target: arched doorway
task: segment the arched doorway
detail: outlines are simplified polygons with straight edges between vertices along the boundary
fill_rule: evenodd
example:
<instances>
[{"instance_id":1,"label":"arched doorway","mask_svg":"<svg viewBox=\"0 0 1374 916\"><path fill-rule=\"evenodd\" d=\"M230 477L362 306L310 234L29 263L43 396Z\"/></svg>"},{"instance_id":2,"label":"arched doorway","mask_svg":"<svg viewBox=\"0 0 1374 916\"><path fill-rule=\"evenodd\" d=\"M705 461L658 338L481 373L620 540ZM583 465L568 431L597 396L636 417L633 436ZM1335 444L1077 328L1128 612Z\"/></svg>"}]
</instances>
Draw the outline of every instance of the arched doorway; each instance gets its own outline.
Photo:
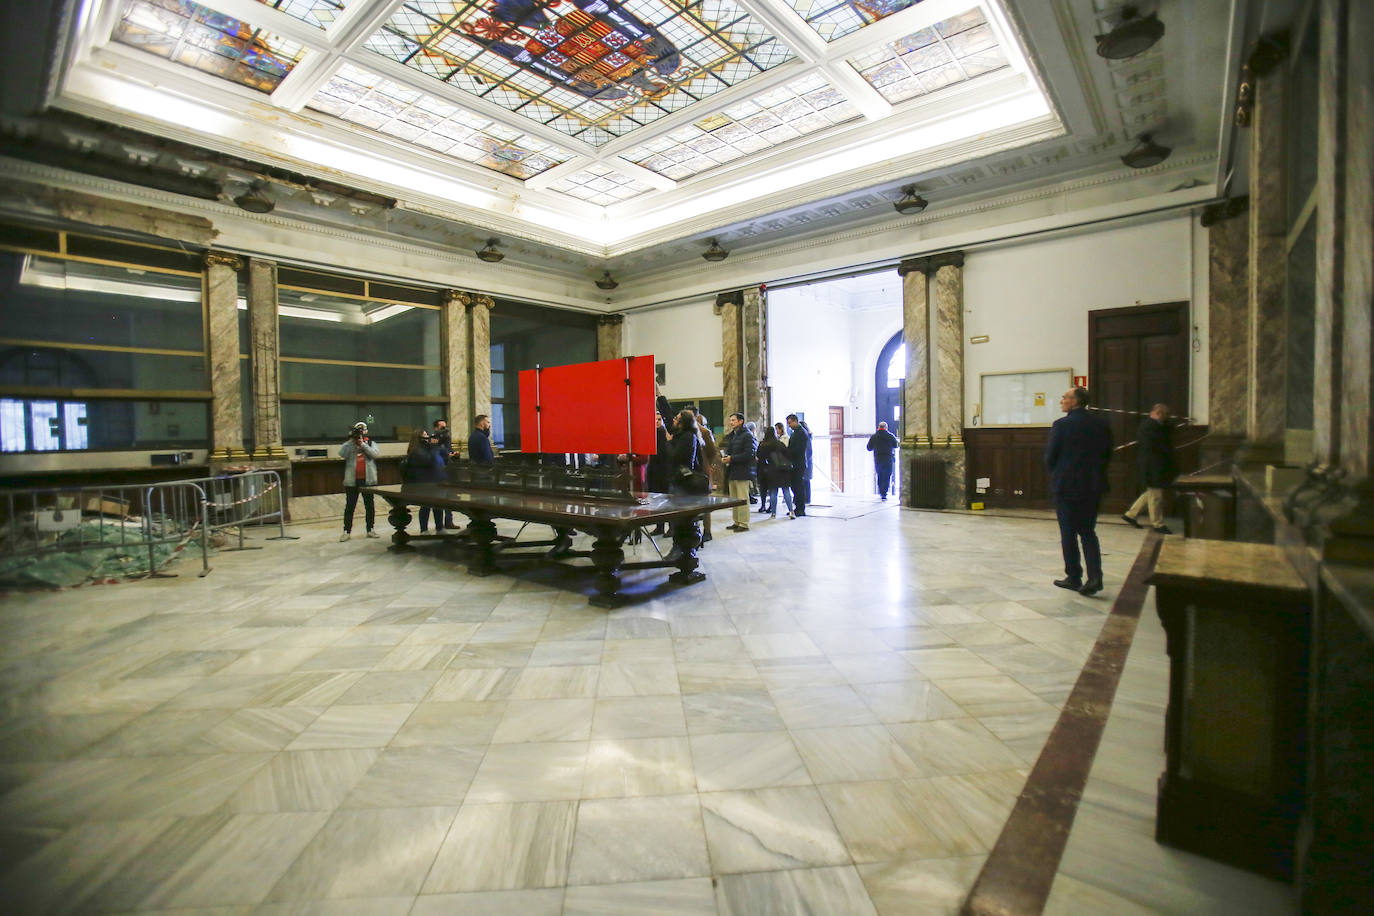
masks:
<instances>
[{"instance_id":1,"label":"arched doorway","mask_svg":"<svg viewBox=\"0 0 1374 916\"><path fill-rule=\"evenodd\" d=\"M902 414L903 396L906 368L906 355L902 332L899 331L885 344L878 357L875 374L875 422L886 421L890 429L898 438L902 438Z\"/></svg>"}]
</instances>

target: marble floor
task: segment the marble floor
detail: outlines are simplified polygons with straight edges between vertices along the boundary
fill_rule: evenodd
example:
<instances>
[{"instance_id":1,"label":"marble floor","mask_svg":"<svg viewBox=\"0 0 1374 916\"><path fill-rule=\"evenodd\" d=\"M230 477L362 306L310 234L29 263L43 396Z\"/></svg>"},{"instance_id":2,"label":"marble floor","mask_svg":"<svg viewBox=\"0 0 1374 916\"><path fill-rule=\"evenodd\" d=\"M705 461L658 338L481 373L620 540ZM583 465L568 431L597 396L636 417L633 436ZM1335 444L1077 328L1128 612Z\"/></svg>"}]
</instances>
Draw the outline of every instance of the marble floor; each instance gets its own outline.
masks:
<instances>
[{"instance_id":1,"label":"marble floor","mask_svg":"<svg viewBox=\"0 0 1374 916\"><path fill-rule=\"evenodd\" d=\"M294 526L299 541L251 541L264 549L217 554L205 579L183 561L181 577L0 598L0 900L16 913L348 914L722 914L953 914L979 873L1145 537L1121 524L1102 524L1108 590L1091 599L1051 587L1061 570L1053 521L915 511L874 504L870 509L764 522L733 535L722 512L703 560L706 582L669 591L655 572L627 575L641 600L611 613L588 606L591 578L546 568L476 579L443 550L390 554L381 540L337 541L337 523ZM1294 913L1292 889L1152 842L1153 786L1159 771L1167 663L1159 621L1148 603L1047 908L1052 913Z\"/></svg>"}]
</instances>

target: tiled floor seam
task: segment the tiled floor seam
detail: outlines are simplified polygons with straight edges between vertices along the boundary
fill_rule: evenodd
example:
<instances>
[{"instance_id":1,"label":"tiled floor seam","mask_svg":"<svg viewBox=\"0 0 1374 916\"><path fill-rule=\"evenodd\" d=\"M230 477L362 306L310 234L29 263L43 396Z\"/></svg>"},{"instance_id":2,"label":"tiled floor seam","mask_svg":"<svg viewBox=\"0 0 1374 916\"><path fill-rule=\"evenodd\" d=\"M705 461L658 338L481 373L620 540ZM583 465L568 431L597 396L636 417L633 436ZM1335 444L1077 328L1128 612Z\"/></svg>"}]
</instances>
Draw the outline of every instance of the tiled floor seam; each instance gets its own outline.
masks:
<instances>
[{"instance_id":1,"label":"tiled floor seam","mask_svg":"<svg viewBox=\"0 0 1374 916\"><path fill-rule=\"evenodd\" d=\"M993 848L960 910L961 916L990 916L1007 913L1032 914L1043 912L1102 736L1148 590L1147 580L1162 542L1161 535L1149 534L1121 588L1090 655Z\"/></svg>"}]
</instances>

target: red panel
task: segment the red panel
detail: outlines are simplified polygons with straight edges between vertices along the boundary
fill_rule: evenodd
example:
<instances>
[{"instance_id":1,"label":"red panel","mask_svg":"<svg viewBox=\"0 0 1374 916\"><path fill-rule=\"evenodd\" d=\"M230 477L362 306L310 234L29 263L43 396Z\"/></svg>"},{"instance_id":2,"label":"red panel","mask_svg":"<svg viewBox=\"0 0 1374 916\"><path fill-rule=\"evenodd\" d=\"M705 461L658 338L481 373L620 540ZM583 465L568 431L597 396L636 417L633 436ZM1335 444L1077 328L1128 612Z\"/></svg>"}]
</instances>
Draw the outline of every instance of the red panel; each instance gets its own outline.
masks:
<instances>
[{"instance_id":1,"label":"red panel","mask_svg":"<svg viewBox=\"0 0 1374 916\"><path fill-rule=\"evenodd\" d=\"M523 452L538 453L654 454L656 450L656 401L654 357L649 355L519 372L521 444Z\"/></svg>"}]
</instances>

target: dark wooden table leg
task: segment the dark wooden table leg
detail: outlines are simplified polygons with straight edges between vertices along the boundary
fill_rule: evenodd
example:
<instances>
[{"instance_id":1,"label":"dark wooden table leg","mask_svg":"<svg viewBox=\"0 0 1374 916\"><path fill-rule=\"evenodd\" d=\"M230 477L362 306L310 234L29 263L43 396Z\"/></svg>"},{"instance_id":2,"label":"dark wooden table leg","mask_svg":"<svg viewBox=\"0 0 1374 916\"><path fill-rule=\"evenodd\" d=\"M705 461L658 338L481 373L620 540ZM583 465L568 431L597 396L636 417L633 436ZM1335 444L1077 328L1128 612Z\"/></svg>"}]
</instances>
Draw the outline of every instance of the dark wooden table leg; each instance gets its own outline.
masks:
<instances>
[{"instance_id":1,"label":"dark wooden table leg","mask_svg":"<svg viewBox=\"0 0 1374 916\"><path fill-rule=\"evenodd\" d=\"M620 581L617 570L624 561L624 553L622 547L625 531L608 530L598 531L591 550L591 560L597 572L597 594L590 599L591 604L598 607L611 608L619 607L624 601L619 594Z\"/></svg>"},{"instance_id":2,"label":"dark wooden table leg","mask_svg":"<svg viewBox=\"0 0 1374 916\"><path fill-rule=\"evenodd\" d=\"M388 516L388 520L393 526L395 530L391 538L392 544L388 549L394 551L410 551L415 549L408 544L411 538L406 529L412 517L407 505L402 503L392 503Z\"/></svg>"},{"instance_id":3,"label":"dark wooden table leg","mask_svg":"<svg viewBox=\"0 0 1374 916\"><path fill-rule=\"evenodd\" d=\"M470 521L468 528L477 552L476 562L469 569L470 574L481 577L489 575L496 571L493 544L497 538L497 527L486 514L478 512L468 513Z\"/></svg>"},{"instance_id":4,"label":"dark wooden table leg","mask_svg":"<svg viewBox=\"0 0 1374 916\"><path fill-rule=\"evenodd\" d=\"M688 523L675 525L672 529L672 534L674 546L668 558L675 560L678 571L668 577L670 581L680 584L690 584L704 580L707 576L698 570L699 561L697 555L697 550L701 543L701 533L698 519L694 518Z\"/></svg>"},{"instance_id":5,"label":"dark wooden table leg","mask_svg":"<svg viewBox=\"0 0 1374 916\"><path fill-rule=\"evenodd\" d=\"M574 530L566 527L553 526L555 543L546 553L546 558L555 559L567 555L573 545Z\"/></svg>"}]
</instances>

